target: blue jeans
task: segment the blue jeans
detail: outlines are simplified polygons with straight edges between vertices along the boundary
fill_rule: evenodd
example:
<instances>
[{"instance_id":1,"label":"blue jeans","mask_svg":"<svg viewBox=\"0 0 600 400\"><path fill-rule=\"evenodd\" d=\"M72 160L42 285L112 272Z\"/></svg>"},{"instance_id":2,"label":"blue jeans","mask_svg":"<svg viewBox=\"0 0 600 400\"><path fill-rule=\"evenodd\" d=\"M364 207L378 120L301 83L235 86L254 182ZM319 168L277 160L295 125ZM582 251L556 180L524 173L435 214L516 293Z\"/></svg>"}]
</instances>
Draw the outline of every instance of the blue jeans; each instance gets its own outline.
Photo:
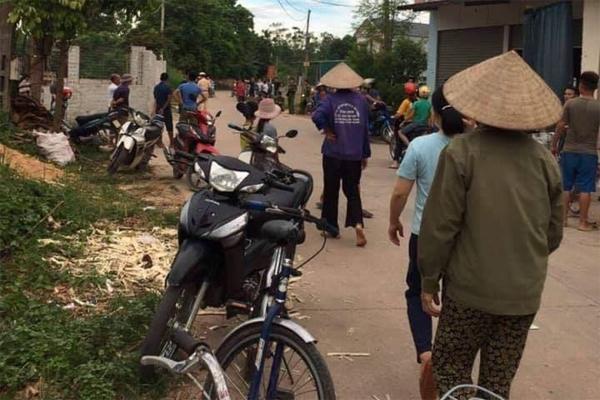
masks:
<instances>
[{"instance_id":1,"label":"blue jeans","mask_svg":"<svg viewBox=\"0 0 600 400\"><path fill-rule=\"evenodd\" d=\"M411 234L409 245L409 266L406 278L406 282L408 286L405 295L407 302L407 309L410 327L417 354L417 362L420 362L419 355L432 350L432 318L423 311L421 300L421 277L418 268L418 235Z\"/></svg>"}]
</instances>

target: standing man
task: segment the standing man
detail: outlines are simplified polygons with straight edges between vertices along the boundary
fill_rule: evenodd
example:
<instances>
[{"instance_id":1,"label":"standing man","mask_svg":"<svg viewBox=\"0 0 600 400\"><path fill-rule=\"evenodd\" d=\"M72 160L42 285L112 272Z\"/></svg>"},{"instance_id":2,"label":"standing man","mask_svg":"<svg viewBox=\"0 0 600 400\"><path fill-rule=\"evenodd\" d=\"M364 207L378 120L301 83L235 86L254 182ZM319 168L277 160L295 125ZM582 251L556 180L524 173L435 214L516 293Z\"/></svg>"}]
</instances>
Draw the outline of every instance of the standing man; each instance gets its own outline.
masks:
<instances>
[{"instance_id":1,"label":"standing man","mask_svg":"<svg viewBox=\"0 0 600 400\"><path fill-rule=\"evenodd\" d=\"M589 211L591 200L591 193L596 191L596 175L598 160L597 150L598 134L600 130L600 102L593 97L594 93L598 88L599 75L594 72L588 71L581 74L579 85L580 96L567 101L564 108L562 117L557 126L557 134L553 139L553 152L557 153L558 139L566 134L564 145L560 160L563 184L565 211L564 218L565 226L567 226L567 212L571 197L571 190L575 187L579 192L579 202L580 208L578 230L583 231L590 231L598 229L597 223L589 220Z\"/></svg>"},{"instance_id":2,"label":"standing man","mask_svg":"<svg viewBox=\"0 0 600 400\"><path fill-rule=\"evenodd\" d=\"M115 90L117 89L120 84L120 76L117 74L112 74L110 77L110 83L107 89L108 96L109 108L110 108L112 103Z\"/></svg>"},{"instance_id":3,"label":"standing man","mask_svg":"<svg viewBox=\"0 0 600 400\"><path fill-rule=\"evenodd\" d=\"M130 89L129 87L134 78L129 74L124 74L120 79L120 85L115 89L113 93L113 97L111 105L112 109L127 108L129 107L129 99Z\"/></svg>"},{"instance_id":4,"label":"standing man","mask_svg":"<svg viewBox=\"0 0 600 400\"><path fill-rule=\"evenodd\" d=\"M207 108L208 99L210 95L210 81L207 77L207 74L204 72L200 72L199 77L198 86L201 90L201 95L204 99L204 101L202 101L204 111L208 109Z\"/></svg>"},{"instance_id":5,"label":"standing man","mask_svg":"<svg viewBox=\"0 0 600 400\"><path fill-rule=\"evenodd\" d=\"M286 92L287 100L288 104L289 114L294 114L295 112L295 103L296 87L296 83L294 79L290 76L288 79L287 94Z\"/></svg>"},{"instance_id":6,"label":"standing man","mask_svg":"<svg viewBox=\"0 0 600 400\"><path fill-rule=\"evenodd\" d=\"M169 75L165 72L160 75L160 82L155 86L153 91L155 102L155 113L158 114L163 115L166 128L169 140L169 148L173 147L173 141L174 137L173 132L173 121L171 108L172 90L168 83Z\"/></svg>"},{"instance_id":7,"label":"standing man","mask_svg":"<svg viewBox=\"0 0 600 400\"><path fill-rule=\"evenodd\" d=\"M196 72L188 72L188 80L179 86L174 95L181 106L181 110L180 121L195 125L198 125L196 114L200 103L206 100L202 95L202 91L196 82L197 76Z\"/></svg>"},{"instance_id":8,"label":"standing man","mask_svg":"<svg viewBox=\"0 0 600 400\"><path fill-rule=\"evenodd\" d=\"M414 213L409 244L409 264L406 276L406 281L408 288L405 293L410 329L412 334L417 356L417 362L421 364L420 391L422 400L436 400L435 386L432 373L432 321L431 317L424 312L421 303L421 279L418 268L418 245L422 214L435 173L440 153L450 141L453 136L465 132L461 114L448 104L440 87L432 96L435 123L441 130L432 134L416 138L409 146L405 156L397 172L398 178L390 202L390 209L388 235L391 242L399 247L404 231L400 218L413 187L416 182L416 196Z\"/></svg>"},{"instance_id":9,"label":"standing man","mask_svg":"<svg viewBox=\"0 0 600 400\"><path fill-rule=\"evenodd\" d=\"M322 216L333 226L338 227L338 207L340 183L347 200L346 220L345 227L354 227L356 235L356 245L363 248L367 242L364 230L361 199L359 186L362 170L366 168L368 159L371 155L368 133L368 105L363 96L355 91L362 84L362 78L345 63L340 63L322 77L322 84L338 90L334 93L327 96L313 114L312 119L316 126L326 134L322 147L324 180L324 187Z\"/></svg>"},{"instance_id":10,"label":"standing man","mask_svg":"<svg viewBox=\"0 0 600 400\"><path fill-rule=\"evenodd\" d=\"M479 126L475 131L455 137L440 155L436 173L423 214L418 247L418 265L421 275L422 309L431 316L440 317L432 354L434 375L440 396L458 385L471 383L472 370L476 355L480 351L480 361L478 385L492 391L505 399L509 398L511 384L520 363L530 326L540 306L549 254L558 248L562 238L562 193L559 170L552 153L525 133L555 124L560 119L561 105L555 94L515 51L511 51L471 67L451 77L444 85L443 91L448 103L467 118L478 121ZM471 395L468 388L452 394L461 399ZM440 279L443 280L444 291L440 309ZM493 91L498 82L502 82L502 91ZM488 398L485 394L479 393L475 397Z\"/></svg>"}]
</instances>

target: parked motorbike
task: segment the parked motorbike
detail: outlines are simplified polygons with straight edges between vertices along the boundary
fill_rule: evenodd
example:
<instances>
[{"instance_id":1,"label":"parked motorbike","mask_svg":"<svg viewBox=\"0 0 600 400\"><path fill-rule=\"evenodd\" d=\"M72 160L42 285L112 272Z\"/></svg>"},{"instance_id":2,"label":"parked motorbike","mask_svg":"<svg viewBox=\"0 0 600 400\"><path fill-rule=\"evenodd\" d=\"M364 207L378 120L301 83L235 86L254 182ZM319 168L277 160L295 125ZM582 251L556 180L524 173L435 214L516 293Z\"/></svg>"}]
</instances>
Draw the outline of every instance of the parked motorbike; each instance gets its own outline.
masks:
<instances>
[{"instance_id":1,"label":"parked motorbike","mask_svg":"<svg viewBox=\"0 0 600 400\"><path fill-rule=\"evenodd\" d=\"M111 160L107 169L109 175L115 174L120 167L127 167L131 169L135 169L142 170L146 168L150 160L153 156L154 147L161 139L162 133L164 126L164 119L162 115L156 114L148 124L143 123L139 124L135 121L129 121L124 124L119 133L119 137L115 149L111 155Z\"/></svg>"},{"instance_id":2,"label":"parked motorbike","mask_svg":"<svg viewBox=\"0 0 600 400\"><path fill-rule=\"evenodd\" d=\"M205 154L194 155L178 152L177 156L188 161L192 167L208 184L206 189L195 193L182 208L179 223L179 249L166 280L166 291L154 317L141 350L142 355L157 355L170 358L176 354L177 346L169 337L177 329L190 330L199 310L208 306L217 307L225 305L228 318L238 314L256 315L260 312L261 296L267 294L260 288L265 288L264 273L270 265L277 244L261 236L261 227L275 217L245 209L241 204L251 201L268 202L299 210L306 200L308 187L306 181L298 180L292 184L285 184L274 174L262 171L234 157ZM152 367L146 366L141 370L144 375L152 374Z\"/></svg>"},{"instance_id":3,"label":"parked motorbike","mask_svg":"<svg viewBox=\"0 0 600 400\"><path fill-rule=\"evenodd\" d=\"M307 197L301 206L306 205L312 193L313 187L313 182L311 174L305 171L294 169L282 163L279 159L279 154L284 154L287 152L278 144L279 138L295 138L298 134L297 130L288 130L285 135L274 138L267 135L243 128L233 124L228 124L228 127L239 133L249 143L250 149L246 151L241 152L238 158L264 172L273 173L286 184L293 184L298 180L305 181L307 188Z\"/></svg>"},{"instance_id":4,"label":"parked motorbike","mask_svg":"<svg viewBox=\"0 0 600 400\"><path fill-rule=\"evenodd\" d=\"M69 129L68 134L72 140L76 142L85 143L96 140L101 143L107 144L111 142L113 138L117 137L122 125L120 121L121 117L127 116L139 126L147 124L150 119L147 115L131 108L120 108L120 109L102 113L98 113L76 117L75 119L77 126Z\"/></svg>"},{"instance_id":5,"label":"parked motorbike","mask_svg":"<svg viewBox=\"0 0 600 400\"><path fill-rule=\"evenodd\" d=\"M197 125L184 122L180 122L176 124L177 135L174 141L174 147L175 153L169 156L172 160L171 164L173 167L173 175L176 179L180 179L183 175L187 176L188 183L191 189L195 191L198 190L204 186L204 181L200 179L192 168L190 168L189 163L177 156L178 152L197 154L207 153L208 154L219 154L218 150L214 146L216 142L216 119L222 114L219 110L214 117L206 110L194 112L192 117L197 119L198 123Z\"/></svg>"}]
</instances>

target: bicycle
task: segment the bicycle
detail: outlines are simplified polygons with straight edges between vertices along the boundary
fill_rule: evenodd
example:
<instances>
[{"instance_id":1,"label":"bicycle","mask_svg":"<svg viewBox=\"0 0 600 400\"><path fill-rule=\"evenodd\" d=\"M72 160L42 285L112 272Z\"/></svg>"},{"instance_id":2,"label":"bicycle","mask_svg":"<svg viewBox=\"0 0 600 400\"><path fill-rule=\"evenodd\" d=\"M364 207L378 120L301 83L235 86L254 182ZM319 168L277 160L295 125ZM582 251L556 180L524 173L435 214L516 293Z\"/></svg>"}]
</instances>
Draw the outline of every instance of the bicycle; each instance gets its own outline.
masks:
<instances>
[{"instance_id":1,"label":"bicycle","mask_svg":"<svg viewBox=\"0 0 600 400\"><path fill-rule=\"evenodd\" d=\"M489 400L504 400L503 398L489 390L479 386L471 384L462 384L464 385L459 385L453 388L443 396L440 400L459 400L463 397L454 397L458 395L462 396L464 393L457 394L457 392L461 392L467 389L477 391L475 395L476 396L483 394L487 395ZM470 397L469 400L483 400L479 397Z\"/></svg>"},{"instance_id":2,"label":"bicycle","mask_svg":"<svg viewBox=\"0 0 600 400\"><path fill-rule=\"evenodd\" d=\"M335 400L336 396L333 382L324 359L316 348L316 339L303 327L289 319L285 305L290 278L301 276L300 268L319 254L324 247L328 238L324 237L322 247L312 256L296 269L293 265L293 253L296 245L304 240L304 233L300 221L314 223L319 228L337 236L337 229L328 225L324 220L312 216L308 211L278 206L267 203L254 201L245 201L242 206L254 211L287 218L283 220L271 220L262 226L262 235L277 245L273 264L266 277L269 295L264 297L264 301L260 316L247 321L237 327L227 335L215 353L221 365L233 399L257 400L262 399L293 399L305 396L322 400ZM211 382L209 377L204 387L210 387Z\"/></svg>"}]
</instances>

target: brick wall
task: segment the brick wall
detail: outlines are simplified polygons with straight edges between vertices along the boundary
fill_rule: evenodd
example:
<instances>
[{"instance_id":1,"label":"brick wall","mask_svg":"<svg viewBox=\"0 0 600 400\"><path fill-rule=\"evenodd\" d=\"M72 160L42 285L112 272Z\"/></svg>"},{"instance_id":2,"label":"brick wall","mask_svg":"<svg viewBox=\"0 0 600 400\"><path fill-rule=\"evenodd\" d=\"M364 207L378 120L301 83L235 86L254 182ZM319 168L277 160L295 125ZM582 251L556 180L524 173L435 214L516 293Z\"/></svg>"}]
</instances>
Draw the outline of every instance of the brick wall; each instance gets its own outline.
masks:
<instances>
[{"instance_id":1,"label":"brick wall","mask_svg":"<svg viewBox=\"0 0 600 400\"><path fill-rule=\"evenodd\" d=\"M73 97L69 102L66 118L72 121L76 116L107 111L110 102L108 95L109 78L100 80L96 79L80 79L79 74L80 52L78 46L72 46L69 51L67 84L73 91ZM132 46L130 52L129 72L135 78L130 87L130 106L134 108L149 114L153 103L153 88L158 81L161 73L166 71L166 61L157 59L153 52L141 46ZM49 89L45 87L43 99L44 104L49 107L50 103Z\"/></svg>"}]
</instances>

